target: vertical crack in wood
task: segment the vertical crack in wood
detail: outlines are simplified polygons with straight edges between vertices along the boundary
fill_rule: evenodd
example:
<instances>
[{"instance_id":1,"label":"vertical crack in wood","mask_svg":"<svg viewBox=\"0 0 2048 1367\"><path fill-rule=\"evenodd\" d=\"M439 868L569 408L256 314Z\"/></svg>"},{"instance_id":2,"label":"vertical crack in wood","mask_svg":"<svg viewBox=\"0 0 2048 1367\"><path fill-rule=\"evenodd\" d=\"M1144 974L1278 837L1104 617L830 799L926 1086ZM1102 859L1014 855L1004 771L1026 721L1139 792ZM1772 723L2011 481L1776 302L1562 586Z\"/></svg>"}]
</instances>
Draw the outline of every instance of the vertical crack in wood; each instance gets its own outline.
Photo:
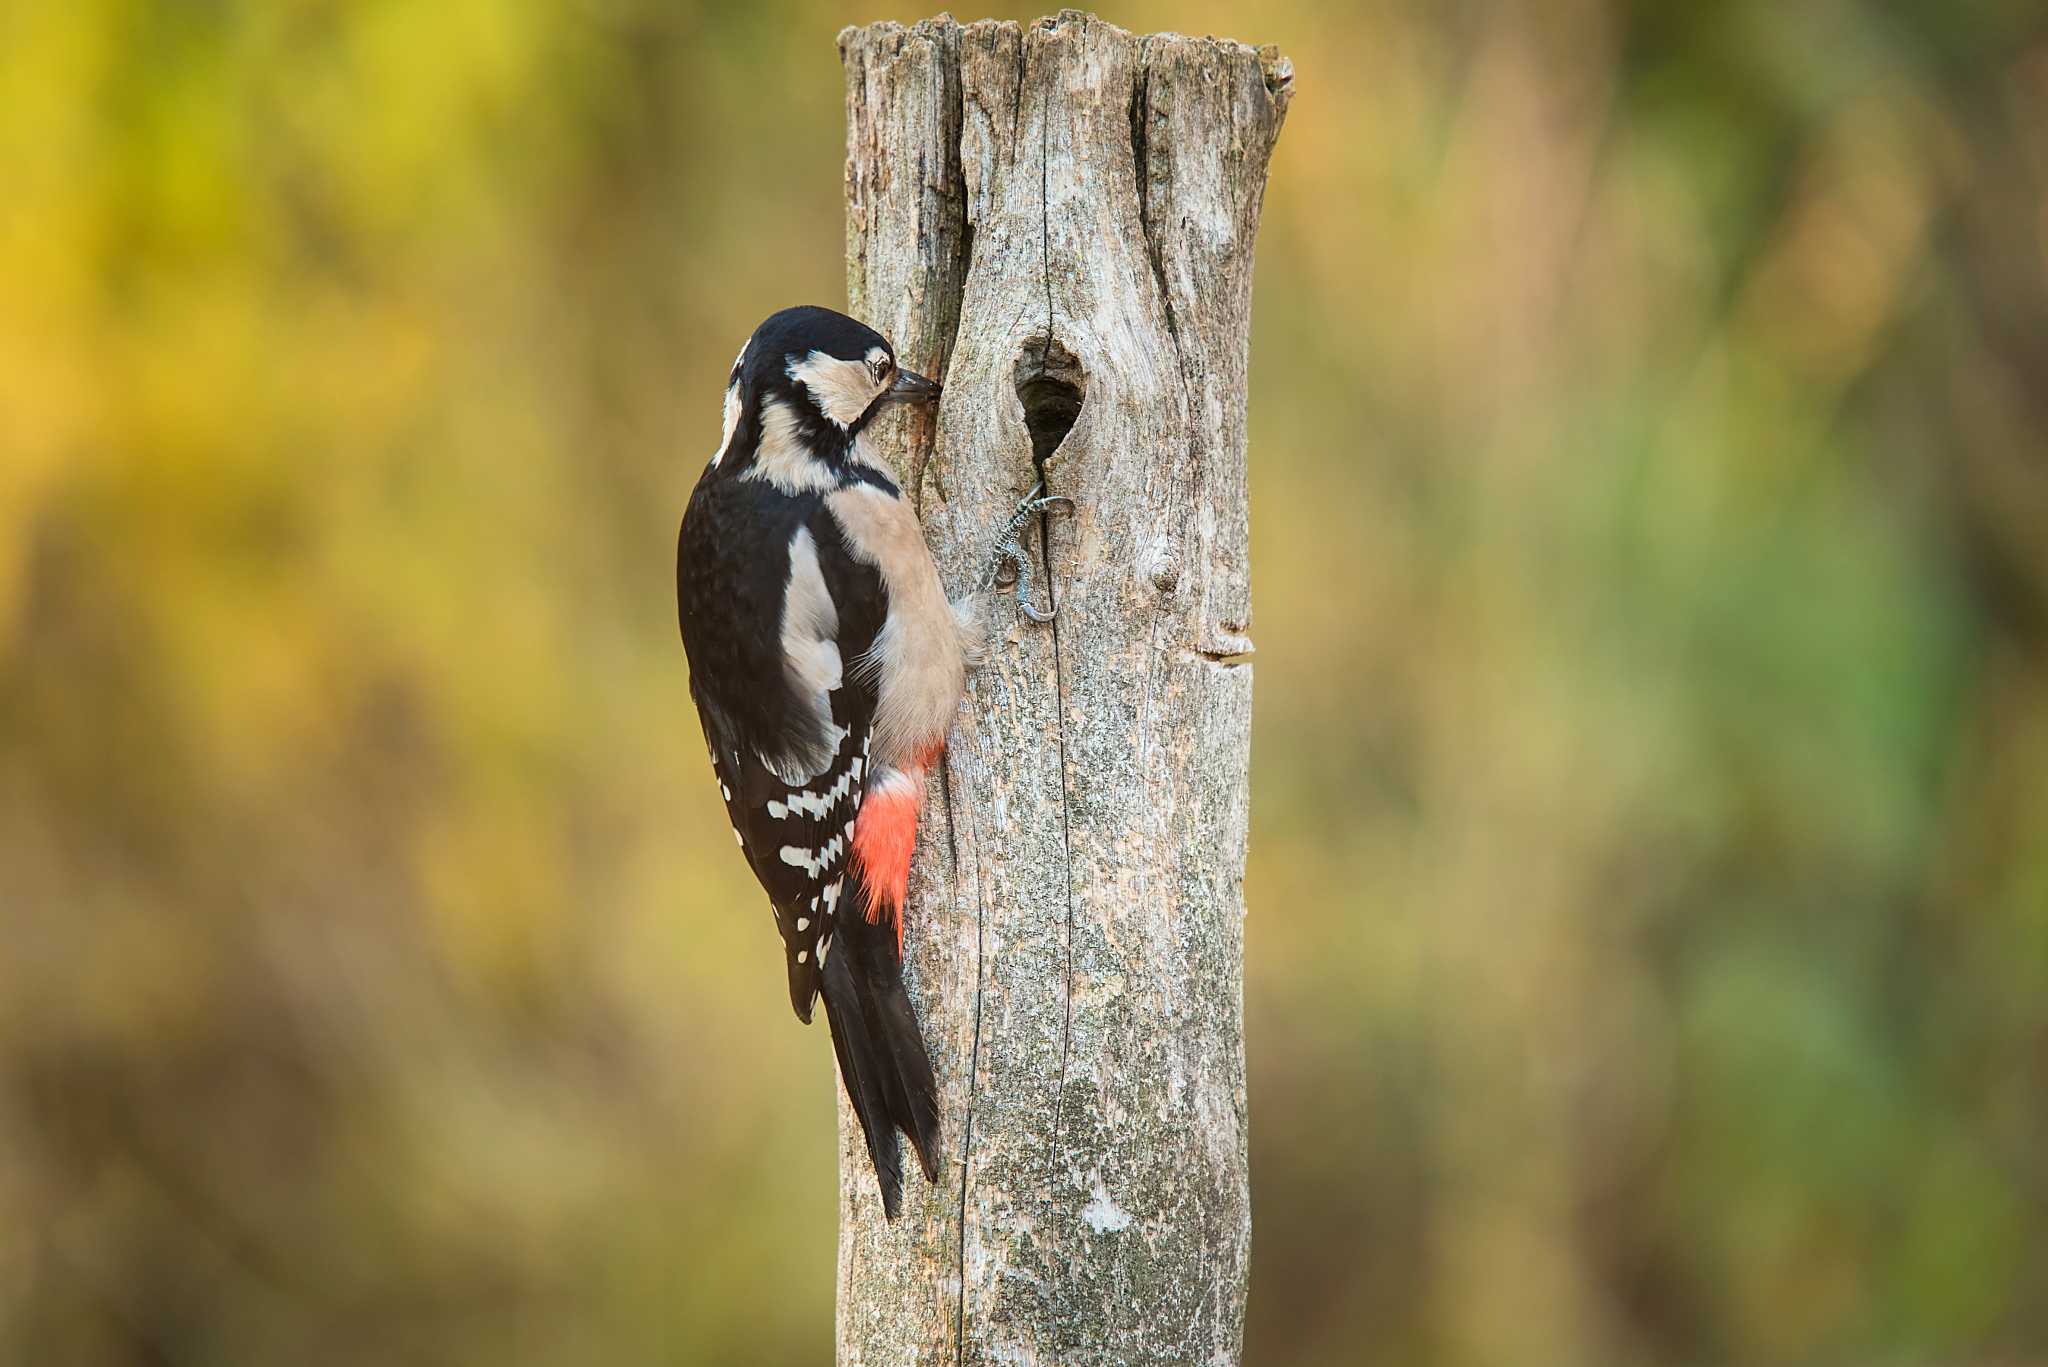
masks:
<instances>
[{"instance_id":1,"label":"vertical crack in wood","mask_svg":"<svg viewBox=\"0 0 2048 1367\"><path fill-rule=\"evenodd\" d=\"M960 1184L956 1238L956 1272L958 1283L954 1322L956 1364L964 1367L966 1344L966 1214L974 1133L974 1104L978 1082L983 1003L986 979L986 917L977 877L975 887L976 936L975 985L973 997L972 1035L967 1070L967 1104L962 1119L962 1140L958 1176ZM953 759L948 752L940 766L942 793L946 804L949 848L954 890L959 889L959 860L951 777Z\"/></svg>"},{"instance_id":2,"label":"vertical crack in wood","mask_svg":"<svg viewBox=\"0 0 2048 1367\"><path fill-rule=\"evenodd\" d=\"M1050 518L1041 517L1039 528L1040 555L1048 587L1048 608L1055 614L1050 624L1058 748L1057 764L1062 863L1061 873L1064 907L1064 1015L1047 1179L1056 1183L1065 1153L1067 1096L1072 1051L1075 1000L1074 945L1076 926L1071 793L1067 739L1070 699L1058 615L1058 588L1052 562ZM1040 84L1040 261L1045 303L1044 356L1048 363L1056 350L1063 351L1057 336L1057 315L1053 296L1050 175L1053 93ZM1027 404L1026 420L1033 447L1033 462L1040 487L1050 495L1046 466L1053 449L1043 450ZM1054 1303L1062 1306L1067 1300L1057 1274L1067 1269L1056 1263ZM1055 1333L1053 1347L1054 1363L1060 1361L1064 1335ZM1047 20L1040 27L1057 31L1054 21Z\"/></svg>"},{"instance_id":3,"label":"vertical crack in wood","mask_svg":"<svg viewBox=\"0 0 2048 1367\"><path fill-rule=\"evenodd\" d=\"M1045 305L1045 334L1049 341L1055 338L1055 314L1052 290L1050 217L1050 144L1052 113L1050 101L1041 94L1039 163L1040 177L1040 215L1041 275ZM1040 21L1040 27L1051 27L1050 21ZM1028 66L1028 59L1019 66Z\"/></svg>"},{"instance_id":4,"label":"vertical crack in wood","mask_svg":"<svg viewBox=\"0 0 2048 1367\"><path fill-rule=\"evenodd\" d=\"M1152 274L1169 336L1175 345L1176 359L1184 368L1185 357L1181 354L1180 333L1172 293L1169 289L1160 234L1153 215L1151 200L1151 102L1152 57L1155 39L1149 36L1138 42L1133 83L1130 122L1131 141L1139 212L1138 217Z\"/></svg>"},{"instance_id":5,"label":"vertical crack in wood","mask_svg":"<svg viewBox=\"0 0 2048 1367\"><path fill-rule=\"evenodd\" d=\"M1062 862L1061 879L1064 909L1062 994L1063 1012L1059 1062L1053 1097L1052 1133L1047 1174L1051 1178L1060 1165L1065 1130L1067 1091L1073 1038L1075 905L1071 810L1066 739L1069 698L1057 615L1049 625L1053 674ZM1039 134L1038 161L1039 274L1044 307L1043 352L1047 357L1058 344L1052 274L1050 172L1051 138L1055 99L1048 80L1037 82ZM1044 449L1032 421L1033 406L1019 385L1018 398L1025 409L1027 432L1032 440L1032 459L1039 486L1044 489L1051 450ZM1049 519L1039 519L1039 555L1048 586L1049 608L1057 612L1057 589L1051 556ZM1032 43L1020 44L1018 119L1023 120L1026 96L1025 83L1032 74ZM1034 29L1057 31L1055 20L1041 20ZM1058 70L1056 58L1046 63L1050 73Z\"/></svg>"},{"instance_id":6,"label":"vertical crack in wood","mask_svg":"<svg viewBox=\"0 0 2048 1367\"><path fill-rule=\"evenodd\" d=\"M964 101L956 34L940 48L942 119L939 150L944 162L945 195L948 207L939 230L936 246L924 235L929 225L920 222L919 254L923 258L942 254L947 265L939 287L938 341L929 376L944 385L951 372L964 305L964 284L972 263L973 229L965 210L965 189L959 163ZM920 410L912 443L921 449L912 483L913 508L923 517L925 476L935 464L937 453L938 415L936 408ZM952 226L957 207L958 232L944 231ZM939 492L944 497L943 480Z\"/></svg>"},{"instance_id":7,"label":"vertical crack in wood","mask_svg":"<svg viewBox=\"0 0 2048 1367\"><path fill-rule=\"evenodd\" d=\"M1047 265L1047 333L1027 340L1013 368L1015 391L1022 407L1038 489L1052 493L1048 464L1074 427L1083 406L1085 373L1080 362L1051 332L1049 199L1040 220L1045 224L1041 258ZM1060 1068L1054 1106L1054 1151L1057 1156L1064 1131L1065 1097L1072 1041L1074 903L1070 803L1067 787L1068 759L1066 743L1068 698L1058 617L1059 589L1053 569L1051 518L1041 513L1038 525L1039 551L1046 581L1047 609L1055 614L1050 624L1055 690L1059 703L1059 770L1061 781L1062 844L1066 854L1066 1008ZM1048 194L1044 175L1040 176L1042 196Z\"/></svg>"}]
</instances>

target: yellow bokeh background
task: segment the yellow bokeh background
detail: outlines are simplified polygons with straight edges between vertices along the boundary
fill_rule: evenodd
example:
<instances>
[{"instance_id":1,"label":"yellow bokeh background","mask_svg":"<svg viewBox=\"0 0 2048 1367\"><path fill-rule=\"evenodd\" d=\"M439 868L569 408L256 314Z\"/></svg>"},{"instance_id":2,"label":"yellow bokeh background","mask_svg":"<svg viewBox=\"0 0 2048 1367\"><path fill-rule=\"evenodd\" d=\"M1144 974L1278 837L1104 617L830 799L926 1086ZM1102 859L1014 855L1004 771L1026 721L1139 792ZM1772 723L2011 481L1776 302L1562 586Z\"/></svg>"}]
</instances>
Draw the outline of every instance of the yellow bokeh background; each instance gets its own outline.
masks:
<instances>
[{"instance_id":1,"label":"yellow bokeh background","mask_svg":"<svg viewBox=\"0 0 2048 1367\"><path fill-rule=\"evenodd\" d=\"M1143 4L1101 12L1134 30L1219 31L1290 54L1299 90L1271 170L1256 287L1251 424L1257 701L1247 973L1255 1233L1247 1360L1257 1364L2026 1363L2048 1354L2048 25L2001 0ZM43 1364L819 1362L830 1352L835 1206L832 1070L823 1034L791 1019L769 921L715 801L672 618L673 528L716 434L724 368L759 318L798 301L843 305L841 25L894 16L811 0L744 7L618 0L0 0L0 1361Z\"/></svg>"}]
</instances>

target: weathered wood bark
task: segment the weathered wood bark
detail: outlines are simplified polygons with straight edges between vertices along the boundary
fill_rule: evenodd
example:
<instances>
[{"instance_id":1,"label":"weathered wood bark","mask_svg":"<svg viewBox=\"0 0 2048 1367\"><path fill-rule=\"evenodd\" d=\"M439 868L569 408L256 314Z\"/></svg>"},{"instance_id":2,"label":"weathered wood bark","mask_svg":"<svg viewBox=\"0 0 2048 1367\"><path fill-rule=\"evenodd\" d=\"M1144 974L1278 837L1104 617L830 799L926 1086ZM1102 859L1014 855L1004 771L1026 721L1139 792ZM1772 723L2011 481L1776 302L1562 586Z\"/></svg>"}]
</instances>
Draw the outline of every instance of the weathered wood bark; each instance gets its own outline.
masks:
<instances>
[{"instance_id":1,"label":"weathered wood bark","mask_svg":"<svg viewBox=\"0 0 2048 1367\"><path fill-rule=\"evenodd\" d=\"M1070 10L1035 24L877 24L840 34L849 85L848 242L850 310L891 336L904 360L947 384L937 415L890 428L883 445L915 493L943 574L956 594L974 584L998 528L1039 477L1078 506L1030 532L1041 604L1048 570L1060 616L1040 627L1000 596L988 660L971 684L922 835L906 923L910 982L940 1078L948 1162L935 1188L912 1176L900 1224L885 1224L857 1125L843 1103L838 1336L841 1363L1237 1361L1249 1249L1241 934L1251 696L1244 439L1250 284L1265 170L1291 91L1291 66L1271 50L1168 34L1141 38Z\"/></svg>"}]
</instances>

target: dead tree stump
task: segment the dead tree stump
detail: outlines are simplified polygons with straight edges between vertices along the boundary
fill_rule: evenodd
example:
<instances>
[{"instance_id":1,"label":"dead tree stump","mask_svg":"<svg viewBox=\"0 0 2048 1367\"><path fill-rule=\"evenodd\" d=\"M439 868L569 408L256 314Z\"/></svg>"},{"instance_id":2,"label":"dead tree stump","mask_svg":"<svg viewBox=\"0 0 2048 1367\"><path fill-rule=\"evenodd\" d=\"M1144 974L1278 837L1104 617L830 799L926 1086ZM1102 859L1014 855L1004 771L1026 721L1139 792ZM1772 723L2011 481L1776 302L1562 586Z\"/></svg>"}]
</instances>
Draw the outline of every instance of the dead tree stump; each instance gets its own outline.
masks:
<instances>
[{"instance_id":1,"label":"dead tree stump","mask_svg":"<svg viewBox=\"0 0 2048 1367\"><path fill-rule=\"evenodd\" d=\"M1021 29L1015 22L875 24L839 35L848 81L848 261L850 310L891 337L905 363L946 383L938 414L891 424L881 443L914 495L950 591L971 587L1004 520L1038 481L1077 507L1028 530L1037 600L1057 599L1058 620L1041 627L1001 596L987 663L971 682L921 836L906 919L909 981L941 1085L947 1161L936 1188L911 1175L901 1223L885 1224L857 1123L843 1101L838 1348L841 1364L1236 1362L1240 1352L1249 1244L1241 932L1251 710L1245 413L1253 249L1268 161L1291 93L1291 65L1274 51L1211 38L1136 36L1074 10Z\"/></svg>"}]
</instances>

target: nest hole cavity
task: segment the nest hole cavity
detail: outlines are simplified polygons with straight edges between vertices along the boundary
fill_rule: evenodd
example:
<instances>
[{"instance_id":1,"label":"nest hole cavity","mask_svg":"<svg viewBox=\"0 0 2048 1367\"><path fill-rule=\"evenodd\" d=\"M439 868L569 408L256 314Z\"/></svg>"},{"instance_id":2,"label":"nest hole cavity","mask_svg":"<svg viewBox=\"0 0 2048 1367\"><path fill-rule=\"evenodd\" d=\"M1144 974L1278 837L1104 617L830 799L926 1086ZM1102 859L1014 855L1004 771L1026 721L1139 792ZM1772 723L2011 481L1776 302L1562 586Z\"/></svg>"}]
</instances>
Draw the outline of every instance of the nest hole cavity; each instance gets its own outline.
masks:
<instances>
[{"instance_id":1,"label":"nest hole cavity","mask_svg":"<svg viewBox=\"0 0 2048 1367\"><path fill-rule=\"evenodd\" d=\"M1082 408L1084 371L1078 358L1052 337L1036 337L1026 342L1014 368L1015 387L1023 407L1026 425L1031 437L1034 465L1043 480L1046 464L1070 432Z\"/></svg>"}]
</instances>

